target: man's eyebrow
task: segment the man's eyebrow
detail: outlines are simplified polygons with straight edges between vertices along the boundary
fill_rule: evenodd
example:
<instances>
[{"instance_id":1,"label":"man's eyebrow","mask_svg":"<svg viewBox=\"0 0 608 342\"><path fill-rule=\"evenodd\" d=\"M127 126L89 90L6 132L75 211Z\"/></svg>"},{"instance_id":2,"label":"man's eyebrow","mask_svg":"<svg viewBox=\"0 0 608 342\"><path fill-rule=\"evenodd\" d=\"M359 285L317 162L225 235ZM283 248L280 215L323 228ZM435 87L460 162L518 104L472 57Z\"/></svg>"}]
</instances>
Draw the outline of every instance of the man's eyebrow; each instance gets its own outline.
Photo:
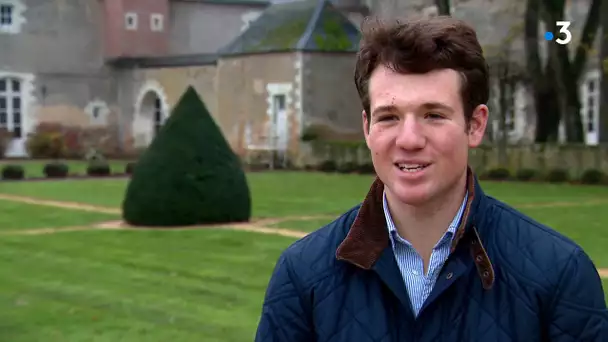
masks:
<instances>
[{"instance_id":1,"label":"man's eyebrow","mask_svg":"<svg viewBox=\"0 0 608 342\"><path fill-rule=\"evenodd\" d=\"M440 109L446 110L452 112L453 110L453 108L448 105L444 104L440 102L427 102L423 104L420 107L427 110Z\"/></svg>"},{"instance_id":2,"label":"man's eyebrow","mask_svg":"<svg viewBox=\"0 0 608 342\"><path fill-rule=\"evenodd\" d=\"M384 105L376 108L372 111L372 115L375 115L388 112L395 112L398 110L396 106L392 105Z\"/></svg>"},{"instance_id":3,"label":"man's eyebrow","mask_svg":"<svg viewBox=\"0 0 608 342\"><path fill-rule=\"evenodd\" d=\"M426 110L443 110L451 112L455 110L450 106L440 102L432 101L430 102L426 102L422 104L419 108ZM383 105L374 109L371 116L385 113L393 113L398 111L397 106L393 105Z\"/></svg>"}]
</instances>

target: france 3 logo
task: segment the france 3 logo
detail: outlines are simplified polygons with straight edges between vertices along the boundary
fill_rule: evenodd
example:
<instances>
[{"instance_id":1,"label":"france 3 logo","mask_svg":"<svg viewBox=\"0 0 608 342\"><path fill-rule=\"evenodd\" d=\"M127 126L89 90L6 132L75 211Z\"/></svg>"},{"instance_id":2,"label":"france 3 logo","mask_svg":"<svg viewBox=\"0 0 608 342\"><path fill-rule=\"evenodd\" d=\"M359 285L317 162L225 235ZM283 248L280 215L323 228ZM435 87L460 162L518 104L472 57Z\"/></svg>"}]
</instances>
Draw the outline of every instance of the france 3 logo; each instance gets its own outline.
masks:
<instances>
[{"instance_id":1,"label":"france 3 logo","mask_svg":"<svg viewBox=\"0 0 608 342\"><path fill-rule=\"evenodd\" d=\"M547 41L555 40L556 43L562 45L568 44L572 39L572 34L569 29L571 22L569 21L556 21L556 25L559 29L558 34L556 39L553 32L547 31L544 36Z\"/></svg>"}]
</instances>

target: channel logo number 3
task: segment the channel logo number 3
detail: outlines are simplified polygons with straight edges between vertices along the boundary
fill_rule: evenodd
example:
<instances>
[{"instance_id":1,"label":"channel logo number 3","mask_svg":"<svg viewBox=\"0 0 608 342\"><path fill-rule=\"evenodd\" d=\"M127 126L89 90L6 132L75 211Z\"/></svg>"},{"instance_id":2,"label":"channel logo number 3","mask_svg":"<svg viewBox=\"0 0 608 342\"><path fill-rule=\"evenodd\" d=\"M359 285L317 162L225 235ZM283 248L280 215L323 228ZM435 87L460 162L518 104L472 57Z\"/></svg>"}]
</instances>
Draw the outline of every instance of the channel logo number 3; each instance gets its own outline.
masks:
<instances>
[{"instance_id":1,"label":"channel logo number 3","mask_svg":"<svg viewBox=\"0 0 608 342\"><path fill-rule=\"evenodd\" d=\"M572 35L569 29L571 22L569 21L557 21L556 24L560 29L559 30L560 35L559 37L555 39L555 42L561 45L563 45L567 44L571 41L572 37ZM565 35L565 38L561 38L562 35Z\"/></svg>"}]
</instances>

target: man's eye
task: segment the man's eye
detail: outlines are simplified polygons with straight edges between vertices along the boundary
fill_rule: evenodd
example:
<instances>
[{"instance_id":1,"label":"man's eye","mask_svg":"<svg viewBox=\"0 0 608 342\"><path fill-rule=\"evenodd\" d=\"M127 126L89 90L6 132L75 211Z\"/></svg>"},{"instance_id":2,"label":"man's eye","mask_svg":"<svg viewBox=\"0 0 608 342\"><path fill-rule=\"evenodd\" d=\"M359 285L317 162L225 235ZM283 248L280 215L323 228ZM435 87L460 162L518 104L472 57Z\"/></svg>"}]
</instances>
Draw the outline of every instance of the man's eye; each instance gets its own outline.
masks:
<instances>
[{"instance_id":1,"label":"man's eye","mask_svg":"<svg viewBox=\"0 0 608 342\"><path fill-rule=\"evenodd\" d=\"M378 121L388 121L396 118L396 116L391 114L386 114L388 115L383 115L378 118Z\"/></svg>"},{"instance_id":2,"label":"man's eye","mask_svg":"<svg viewBox=\"0 0 608 342\"><path fill-rule=\"evenodd\" d=\"M426 116L427 117L431 119L440 119L444 117L440 114L436 113L427 113Z\"/></svg>"}]
</instances>

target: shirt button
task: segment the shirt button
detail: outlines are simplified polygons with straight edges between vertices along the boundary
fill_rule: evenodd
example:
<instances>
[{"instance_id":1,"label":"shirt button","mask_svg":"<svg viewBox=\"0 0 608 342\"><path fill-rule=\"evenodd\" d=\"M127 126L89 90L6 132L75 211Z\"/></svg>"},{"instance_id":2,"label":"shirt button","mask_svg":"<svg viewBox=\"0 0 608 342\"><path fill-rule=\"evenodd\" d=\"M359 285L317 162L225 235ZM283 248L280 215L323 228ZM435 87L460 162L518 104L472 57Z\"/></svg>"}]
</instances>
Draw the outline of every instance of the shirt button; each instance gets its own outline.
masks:
<instances>
[{"instance_id":1,"label":"shirt button","mask_svg":"<svg viewBox=\"0 0 608 342\"><path fill-rule=\"evenodd\" d=\"M419 272L416 270L413 270L411 271L412 273L413 274L417 276L419 275Z\"/></svg>"}]
</instances>

